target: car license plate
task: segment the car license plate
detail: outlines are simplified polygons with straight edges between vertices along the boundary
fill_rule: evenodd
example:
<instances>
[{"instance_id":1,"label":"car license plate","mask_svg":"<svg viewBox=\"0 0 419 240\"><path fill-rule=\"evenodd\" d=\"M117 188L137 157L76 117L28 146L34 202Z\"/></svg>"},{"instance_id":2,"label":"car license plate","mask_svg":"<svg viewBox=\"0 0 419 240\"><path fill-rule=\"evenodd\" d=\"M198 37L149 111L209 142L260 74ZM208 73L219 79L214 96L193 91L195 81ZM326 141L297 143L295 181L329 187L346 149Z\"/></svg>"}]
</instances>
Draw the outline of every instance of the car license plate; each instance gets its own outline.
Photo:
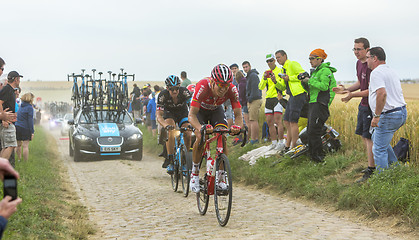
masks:
<instances>
[{"instance_id":1,"label":"car license plate","mask_svg":"<svg viewBox=\"0 0 419 240\"><path fill-rule=\"evenodd\" d=\"M100 148L101 152L119 152L121 151L121 147L119 146L112 146L108 147L102 147Z\"/></svg>"}]
</instances>

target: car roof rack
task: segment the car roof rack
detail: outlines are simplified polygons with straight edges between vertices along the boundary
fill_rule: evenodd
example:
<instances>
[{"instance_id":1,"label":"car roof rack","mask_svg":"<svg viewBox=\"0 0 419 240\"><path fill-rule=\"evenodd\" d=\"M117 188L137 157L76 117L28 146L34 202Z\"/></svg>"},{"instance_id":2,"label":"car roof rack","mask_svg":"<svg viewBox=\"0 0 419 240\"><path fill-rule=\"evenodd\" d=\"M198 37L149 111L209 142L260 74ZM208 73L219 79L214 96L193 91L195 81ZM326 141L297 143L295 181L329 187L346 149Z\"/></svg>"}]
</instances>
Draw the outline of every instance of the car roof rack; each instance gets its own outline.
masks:
<instances>
[{"instance_id":1,"label":"car roof rack","mask_svg":"<svg viewBox=\"0 0 419 240\"><path fill-rule=\"evenodd\" d=\"M84 115L91 117L94 113L95 119L103 121L103 114L97 114L99 110L103 113L106 110L106 119L111 120L119 121L122 114L127 111L129 101L128 86L127 81L130 79L135 80L135 74L127 74L122 67L119 74L108 71L109 78L106 78L103 72L98 72L96 75L96 69L92 69L92 74L88 74L84 68L79 75L74 73L66 75L69 82L71 79L73 82L71 99L73 103L73 111L74 117L81 110Z\"/></svg>"}]
</instances>

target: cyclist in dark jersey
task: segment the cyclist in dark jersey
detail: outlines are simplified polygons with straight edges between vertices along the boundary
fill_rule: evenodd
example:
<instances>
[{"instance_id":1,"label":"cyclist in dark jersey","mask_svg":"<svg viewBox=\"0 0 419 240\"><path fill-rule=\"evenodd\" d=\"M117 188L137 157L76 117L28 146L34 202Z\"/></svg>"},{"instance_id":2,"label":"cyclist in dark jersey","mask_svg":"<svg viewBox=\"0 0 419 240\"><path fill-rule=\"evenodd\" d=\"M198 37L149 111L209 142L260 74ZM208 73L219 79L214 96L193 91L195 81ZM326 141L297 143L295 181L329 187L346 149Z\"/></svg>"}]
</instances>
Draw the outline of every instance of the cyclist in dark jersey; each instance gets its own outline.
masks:
<instances>
[{"instance_id":1,"label":"cyclist in dark jersey","mask_svg":"<svg viewBox=\"0 0 419 240\"><path fill-rule=\"evenodd\" d=\"M243 126L243 121L241 107L239 100L237 88L232 83L232 72L226 65L222 64L215 66L211 73L211 77L205 78L197 83L195 89L190 108L188 120L195 129L196 140L193 146L193 167L190 185L193 192L199 192L199 164L201 160L202 153L204 149L204 145L200 145L202 135L200 131L204 126L207 132L212 133L213 127L218 128L228 128L226 119L223 107L219 105L230 99L237 125L231 126L232 134L238 134ZM224 153L227 154L226 141L225 137L223 137Z\"/></svg>"},{"instance_id":2,"label":"cyclist in dark jersey","mask_svg":"<svg viewBox=\"0 0 419 240\"><path fill-rule=\"evenodd\" d=\"M171 75L165 80L166 89L160 92L158 98L156 116L157 116L157 120L168 132L168 140L166 143L166 147L168 155L162 166L163 168L167 168L167 173L172 174L173 172L173 166L175 138L175 123L180 127L189 127L188 116L188 106L192 95L189 90L184 87L180 87L180 80L176 75ZM185 131L185 144L187 149L190 150L191 140L191 131Z\"/></svg>"}]
</instances>

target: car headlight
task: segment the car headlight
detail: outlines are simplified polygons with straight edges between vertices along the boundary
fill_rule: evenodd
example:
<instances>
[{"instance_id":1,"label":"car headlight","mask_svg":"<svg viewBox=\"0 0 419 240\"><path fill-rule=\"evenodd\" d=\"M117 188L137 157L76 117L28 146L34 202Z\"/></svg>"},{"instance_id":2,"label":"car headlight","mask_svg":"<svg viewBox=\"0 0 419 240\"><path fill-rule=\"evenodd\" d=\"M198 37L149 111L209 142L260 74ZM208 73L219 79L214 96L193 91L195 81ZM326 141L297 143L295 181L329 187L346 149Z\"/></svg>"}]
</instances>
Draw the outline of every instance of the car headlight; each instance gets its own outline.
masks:
<instances>
[{"instance_id":1,"label":"car headlight","mask_svg":"<svg viewBox=\"0 0 419 240\"><path fill-rule=\"evenodd\" d=\"M76 135L75 138L82 141L88 141L93 139L85 135Z\"/></svg>"},{"instance_id":2,"label":"car headlight","mask_svg":"<svg viewBox=\"0 0 419 240\"><path fill-rule=\"evenodd\" d=\"M132 136L128 137L128 140L137 140L141 138L141 134L133 134Z\"/></svg>"}]
</instances>

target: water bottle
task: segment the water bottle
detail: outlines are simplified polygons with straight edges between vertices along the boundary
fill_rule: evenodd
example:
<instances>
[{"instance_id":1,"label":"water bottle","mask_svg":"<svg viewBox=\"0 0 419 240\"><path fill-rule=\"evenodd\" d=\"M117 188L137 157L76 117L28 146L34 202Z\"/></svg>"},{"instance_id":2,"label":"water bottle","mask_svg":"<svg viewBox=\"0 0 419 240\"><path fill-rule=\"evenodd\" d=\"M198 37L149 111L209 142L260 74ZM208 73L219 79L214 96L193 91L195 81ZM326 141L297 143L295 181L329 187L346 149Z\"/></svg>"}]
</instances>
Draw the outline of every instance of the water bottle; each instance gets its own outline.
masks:
<instances>
[{"instance_id":1,"label":"water bottle","mask_svg":"<svg viewBox=\"0 0 419 240\"><path fill-rule=\"evenodd\" d=\"M207 175L210 176L215 176L215 160L211 157L209 156L207 159Z\"/></svg>"},{"instance_id":2,"label":"water bottle","mask_svg":"<svg viewBox=\"0 0 419 240\"><path fill-rule=\"evenodd\" d=\"M208 190L208 195L213 195L214 193L215 175L215 160L211 157L209 156L207 159L207 172Z\"/></svg>"}]
</instances>

